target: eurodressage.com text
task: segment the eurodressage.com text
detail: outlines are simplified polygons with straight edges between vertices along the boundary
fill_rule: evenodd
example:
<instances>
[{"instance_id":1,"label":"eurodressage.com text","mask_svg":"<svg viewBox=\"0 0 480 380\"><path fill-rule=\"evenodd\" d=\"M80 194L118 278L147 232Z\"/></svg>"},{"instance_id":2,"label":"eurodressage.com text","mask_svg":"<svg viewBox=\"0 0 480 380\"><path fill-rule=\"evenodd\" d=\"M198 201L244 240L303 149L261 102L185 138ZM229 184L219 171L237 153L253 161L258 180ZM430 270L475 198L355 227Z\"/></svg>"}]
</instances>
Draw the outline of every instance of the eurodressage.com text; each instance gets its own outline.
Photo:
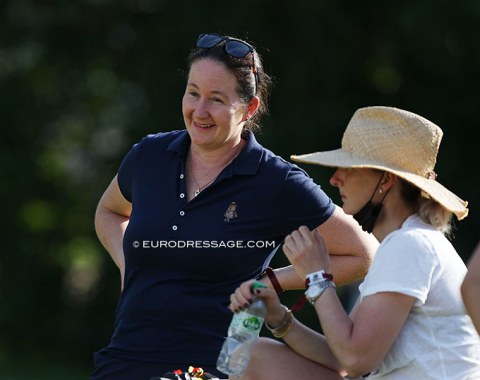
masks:
<instances>
[{"instance_id":1,"label":"eurodressage.com text","mask_svg":"<svg viewBox=\"0 0 480 380\"><path fill-rule=\"evenodd\" d=\"M159 240L155 241L151 240L145 240L141 241L133 241L133 247L136 248L175 248L186 249L195 248L203 249L208 248L273 248L276 246L275 241L231 241L233 240L225 241L209 241L195 240L179 241L169 240L171 241L163 240Z\"/></svg>"}]
</instances>

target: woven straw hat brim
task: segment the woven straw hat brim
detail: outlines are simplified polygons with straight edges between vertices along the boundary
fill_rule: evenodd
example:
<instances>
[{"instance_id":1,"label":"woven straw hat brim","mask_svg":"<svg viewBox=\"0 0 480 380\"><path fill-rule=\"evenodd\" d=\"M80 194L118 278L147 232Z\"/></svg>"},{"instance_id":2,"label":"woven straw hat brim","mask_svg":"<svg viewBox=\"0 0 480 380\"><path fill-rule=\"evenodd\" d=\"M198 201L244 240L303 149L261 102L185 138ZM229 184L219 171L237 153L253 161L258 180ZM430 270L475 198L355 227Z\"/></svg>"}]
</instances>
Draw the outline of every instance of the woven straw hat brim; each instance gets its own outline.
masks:
<instances>
[{"instance_id":1,"label":"woven straw hat brim","mask_svg":"<svg viewBox=\"0 0 480 380\"><path fill-rule=\"evenodd\" d=\"M468 215L467 202L461 199L434 179L428 179L412 173L369 158L353 154L342 149L338 149L330 151L320 152L302 155L292 155L291 159L296 162L303 163L314 164L331 167L354 168L372 168L391 172L406 180L416 186L457 216L460 221Z\"/></svg>"}]
</instances>

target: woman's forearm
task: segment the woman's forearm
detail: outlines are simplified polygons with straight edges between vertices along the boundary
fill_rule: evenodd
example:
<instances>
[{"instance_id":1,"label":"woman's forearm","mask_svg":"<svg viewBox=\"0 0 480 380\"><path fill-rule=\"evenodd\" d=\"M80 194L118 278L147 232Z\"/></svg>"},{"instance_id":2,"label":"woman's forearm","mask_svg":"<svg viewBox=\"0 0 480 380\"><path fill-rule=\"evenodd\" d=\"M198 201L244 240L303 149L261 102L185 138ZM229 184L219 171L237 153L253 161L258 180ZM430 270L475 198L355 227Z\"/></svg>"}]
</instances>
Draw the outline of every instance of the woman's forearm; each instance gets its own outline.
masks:
<instances>
[{"instance_id":1,"label":"woman's forearm","mask_svg":"<svg viewBox=\"0 0 480 380\"><path fill-rule=\"evenodd\" d=\"M97 209L95 217L95 227L98 238L104 247L110 255L112 259L123 275L124 271L125 261L123 250L123 236L129 221L129 218L115 213L100 206Z\"/></svg>"},{"instance_id":2,"label":"woman's forearm","mask_svg":"<svg viewBox=\"0 0 480 380\"><path fill-rule=\"evenodd\" d=\"M123 196L118 185L117 176L111 182L109 186L102 196L96 210L95 219L95 227L98 238L109 254L116 265L119 269L121 276L121 285L123 290L125 270L125 259L123 249L123 237L129 222L132 206Z\"/></svg>"}]
</instances>

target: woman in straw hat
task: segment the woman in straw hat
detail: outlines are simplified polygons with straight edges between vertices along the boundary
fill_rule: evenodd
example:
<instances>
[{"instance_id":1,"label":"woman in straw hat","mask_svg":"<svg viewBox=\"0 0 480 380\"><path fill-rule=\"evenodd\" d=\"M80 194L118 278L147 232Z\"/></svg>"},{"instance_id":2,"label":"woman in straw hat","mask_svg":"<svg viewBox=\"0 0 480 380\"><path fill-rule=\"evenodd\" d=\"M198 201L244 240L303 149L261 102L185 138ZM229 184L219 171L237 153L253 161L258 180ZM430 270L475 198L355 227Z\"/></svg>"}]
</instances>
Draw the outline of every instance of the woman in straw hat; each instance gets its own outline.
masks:
<instances>
[{"instance_id":1,"label":"woman in straw hat","mask_svg":"<svg viewBox=\"0 0 480 380\"><path fill-rule=\"evenodd\" d=\"M351 215L381 242L369 271L360 287L360 297L349 316L344 310L335 291L327 248L321 235L302 226L285 238L284 251L299 276L306 279L307 288L305 295L317 312L324 335L314 332L295 319L287 308L281 305L275 292L268 289L257 289L254 295L266 299L268 311L265 319L274 336L283 339L286 344L263 338L256 344L250 365L242 379L337 379L346 375L374 379L480 379L480 341L463 305L459 290L467 268L445 235L449 230L452 213L460 220L468 214L467 204L436 181L434 167L442 132L435 124L413 113L390 107L368 107L357 110L344 133L341 149L292 157L295 161L337 167L329 182L340 190L344 212ZM238 311L251 301L250 282L241 285L231 297L231 310Z\"/></svg>"}]
</instances>

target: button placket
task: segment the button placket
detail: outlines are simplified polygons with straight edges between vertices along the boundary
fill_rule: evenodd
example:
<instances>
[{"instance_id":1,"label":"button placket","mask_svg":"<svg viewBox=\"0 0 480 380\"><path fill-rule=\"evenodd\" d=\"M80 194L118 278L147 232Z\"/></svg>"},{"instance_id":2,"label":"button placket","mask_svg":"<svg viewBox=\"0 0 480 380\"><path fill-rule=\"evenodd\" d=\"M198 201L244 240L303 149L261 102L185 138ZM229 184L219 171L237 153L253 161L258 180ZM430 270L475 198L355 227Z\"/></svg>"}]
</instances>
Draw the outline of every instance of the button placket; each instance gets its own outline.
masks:
<instances>
[{"instance_id":1,"label":"button placket","mask_svg":"<svg viewBox=\"0 0 480 380\"><path fill-rule=\"evenodd\" d=\"M184 173L180 173L179 175L180 183L180 187L179 185L180 190L179 197L181 199L186 199L186 185L184 179L185 181L185 175ZM177 231L179 227L178 224L173 224L171 228L172 228L172 231ZM181 210L180 209L179 214L182 218L185 214L185 211Z\"/></svg>"}]
</instances>

